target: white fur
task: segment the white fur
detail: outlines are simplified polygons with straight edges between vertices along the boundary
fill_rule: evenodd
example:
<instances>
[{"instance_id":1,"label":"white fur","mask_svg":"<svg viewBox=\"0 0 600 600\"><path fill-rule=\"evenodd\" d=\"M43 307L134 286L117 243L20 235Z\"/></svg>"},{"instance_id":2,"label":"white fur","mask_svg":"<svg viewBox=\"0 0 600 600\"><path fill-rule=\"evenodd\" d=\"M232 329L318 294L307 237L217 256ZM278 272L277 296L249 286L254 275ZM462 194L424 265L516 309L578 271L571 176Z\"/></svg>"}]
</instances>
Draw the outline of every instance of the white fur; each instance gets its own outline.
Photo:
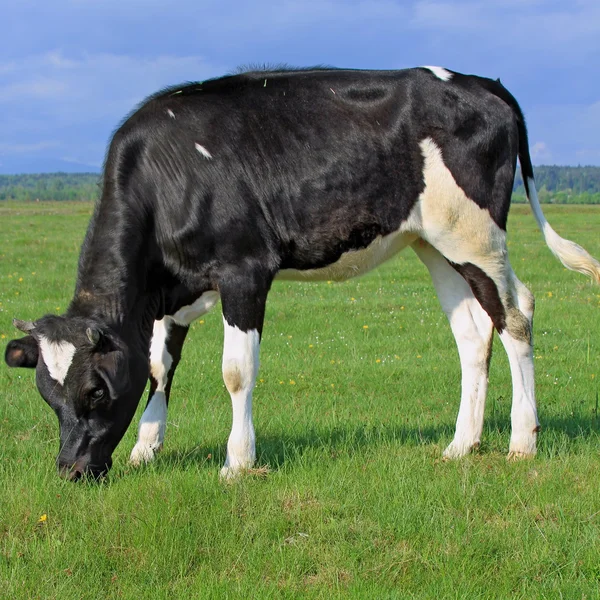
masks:
<instances>
[{"instance_id":1,"label":"white fur","mask_svg":"<svg viewBox=\"0 0 600 600\"><path fill-rule=\"evenodd\" d=\"M444 81L449 81L452 77L453 74L444 68L437 66L422 66L429 70L440 79Z\"/></svg>"},{"instance_id":2,"label":"white fur","mask_svg":"<svg viewBox=\"0 0 600 600\"><path fill-rule=\"evenodd\" d=\"M421 240L413 244L413 248L419 257L428 268L442 307L448 318L457 344L462 370L462 385L461 400L454 439L444 452L445 458L457 458L463 456L479 445L483 428L484 412L488 381L488 354L492 340L493 326L490 318L480 306L466 281L448 263L441 254L428 244Z\"/></svg>"},{"instance_id":3,"label":"white fur","mask_svg":"<svg viewBox=\"0 0 600 600\"><path fill-rule=\"evenodd\" d=\"M212 309L219 299L219 293L215 291L207 291L202 294L195 302L188 306L183 307L174 314L172 318L178 325L189 326L192 322Z\"/></svg>"},{"instance_id":4,"label":"white fur","mask_svg":"<svg viewBox=\"0 0 600 600\"><path fill-rule=\"evenodd\" d=\"M165 393L161 391L156 391L152 397L141 418L138 430L138 440L131 453L130 458L130 462L135 465L149 462L154 459L157 452L161 449L163 444L166 425L167 413L167 406Z\"/></svg>"},{"instance_id":5,"label":"white fur","mask_svg":"<svg viewBox=\"0 0 600 600\"><path fill-rule=\"evenodd\" d=\"M150 368L152 376L157 380L157 391L164 392L168 381L168 373L172 364L172 358L167 349L166 344L171 326L172 319L167 316L159 321L155 321L153 331L153 335L150 350Z\"/></svg>"},{"instance_id":6,"label":"white fur","mask_svg":"<svg viewBox=\"0 0 600 600\"><path fill-rule=\"evenodd\" d=\"M534 371L532 346L526 342L517 340L511 336L508 330L504 330L499 336L507 353L511 370L513 389L513 399L511 411L511 423L512 429L509 450L509 458L534 455L536 451L537 430L539 426L537 415L534 387Z\"/></svg>"},{"instance_id":7,"label":"white fur","mask_svg":"<svg viewBox=\"0 0 600 600\"><path fill-rule=\"evenodd\" d=\"M153 334L150 351L150 370L152 375L157 382L157 388L143 414L138 427L138 440L131 453L130 460L133 464L138 464L151 461L163 445L167 414L167 405L165 391L168 381L168 373L172 364L172 358L167 349L166 344L171 325L171 318L167 316L161 320L154 323Z\"/></svg>"},{"instance_id":8,"label":"white fur","mask_svg":"<svg viewBox=\"0 0 600 600\"><path fill-rule=\"evenodd\" d=\"M558 235L549 224L542 211L537 195L535 183L532 178L528 178L529 196L529 201L537 223L543 234L545 240L550 249L553 253L562 263L568 269L580 272L593 278L596 282L600 284L600 263L579 245Z\"/></svg>"},{"instance_id":9,"label":"white fur","mask_svg":"<svg viewBox=\"0 0 600 600\"><path fill-rule=\"evenodd\" d=\"M175 115L173 111L171 109L167 109L167 113L171 118L175 119Z\"/></svg>"},{"instance_id":10,"label":"white fur","mask_svg":"<svg viewBox=\"0 0 600 600\"><path fill-rule=\"evenodd\" d=\"M256 329L245 332L241 331L238 327L229 325L224 317L224 344L222 368L224 380L231 397L233 413L232 427L227 446L227 456L224 466L221 471L221 476L225 478L234 477L242 471L253 466L255 459L255 435L252 418L252 394L255 383L259 365L259 352L260 336Z\"/></svg>"},{"instance_id":11,"label":"white fur","mask_svg":"<svg viewBox=\"0 0 600 600\"><path fill-rule=\"evenodd\" d=\"M41 335L39 344L43 360L47 368L50 375L54 380L63 385L77 348L71 343L66 341L57 342L53 342Z\"/></svg>"},{"instance_id":12,"label":"white fur","mask_svg":"<svg viewBox=\"0 0 600 600\"><path fill-rule=\"evenodd\" d=\"M138 431L138 440L130 455L130 462L136 465L149 462L154 459L156 453L162 448L166 428L167 412L166 388L168 384L168 375L174 360L167 349L168 336L173 323L184 326L188 326L195 320L207 312L215 305L219 298L218 292L207 291L198 298L193 304L181 308L172 316L165 316L161 321L155 321L149 356L151 374L157 382L157 387L146 408L140 420Z\"/></svg>"},{"instance_id":13,"label":"white fur","mask_svg":"<svg viewBox=\"0 0 600 600\"><path fill-rule=\"evenodd\" d=\"M288 269L279 271L275 278L285 280L316 281L330 280L342 281L365 274L395 255L415 240L415 235L403 231L403 226L396 231L386 236L379 236L365 249L349 251L341 255L336 262L321 269L301 270Z\"/></svg>"},{"instance_id":14,"label":"white fur","mask_svg":"<svg viewBox=\"0 0 600 600\"><path fill-rule=\"evenodd\" d=\"M489 211L480 207L466 195L456 182L452 174L445 164L440 149L431 138L426 138L421 141L420 146L425 162L423 174L425 188L411 212L405 226L435 247L443 256L455 263L460 264L471 262L480 268L495 281L501 298L506 298L508 292L506 288L509 267L506 255L506 233L492 220Z\"/></svg>"},{"instance_id":15,"label":"white fur","mask_svg":"<svg viewBox=\"0 0 600 600\"><path fill-rule=\"evenodd\" d=\"M212 159L212 154L203 146L198 143L195 143L195 147L198 152L205 158L208 159Z\"/></svg>"},{"instance_id":16,"label":"white fur","mask_svg":"<svg viewBox=\"0 0 600 600\"><path fill-rule=\"evenodd\" d=\"M530 320L533 310L532 296L514 275L507 258L506 233L495 224L487 210L481 208L471 200L457 184L444 162L440 148L429 138L425 138L420 144L425 163L423 177L426 186L408 219L408 226L433 246L446 258L458 264L471 263L483 270L494 282L506 310L517 310L514 303L518 303L524 319ZM509 359L513 386L513 400L511 413L512 433L508 456L522 456L535 454L536 432L538 427L534 388L532 346L528 341L516 339L510 332L510 314L507 312L507 327L500 336ZM461 455L469 443L478 436L471 435L479 430L479 412L484 407L463 411L463 401L457 424L457 444L448 452L448 456ZM475 373L470 376L463 371L463 385L476 385L475 378L482 379ZM473 425L464 425L463 414L467 420L474 417ZM461 363L469 362L468 356L461 355ZM461 325L457 324L452 327L460 331Z\"/></svg>"}]
</instances>

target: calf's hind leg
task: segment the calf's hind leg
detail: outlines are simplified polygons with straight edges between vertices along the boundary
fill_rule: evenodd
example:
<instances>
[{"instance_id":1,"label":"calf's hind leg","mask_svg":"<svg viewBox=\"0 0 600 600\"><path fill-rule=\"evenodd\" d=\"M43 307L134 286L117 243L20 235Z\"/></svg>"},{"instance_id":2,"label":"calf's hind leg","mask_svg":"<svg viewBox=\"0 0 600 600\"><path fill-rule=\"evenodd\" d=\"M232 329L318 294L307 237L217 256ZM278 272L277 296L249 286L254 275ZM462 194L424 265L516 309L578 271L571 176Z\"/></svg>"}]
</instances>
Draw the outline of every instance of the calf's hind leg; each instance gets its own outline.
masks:
<instances>
[{"instance_id":1,"label":"calf's hind leg","mask_svg":"<svg viewBox=\"0 0 600 600\"><path fill-rule=\"evenodd\" d=\"M447 316L457 345L462 370L461 391L461 399L454 438L444 452L445 458L458 458L468 453L480 444L483 422L493 335L493 326L490 318L475 298L469 285L450 265L444 257L430 245L422 240L418 240L412 247L420 259L428 268L442 308Z\"/></svg>"},{"instance_id":2,"label":"calf's hind leg","mask_svg":"<svg viewBox=\"0 0 600 600\"><path fill-rule=\"evenodd\" d=\"M535 397L532 336L533 296L514 274L510 265L504 248L485 256L473 255L472 260L464 260L464 252L461 253L462 262L452 262L453 267L464 277L481 305L490 317L507 353L511 370L513 393L511 416L512 431L509 449L509 458L530 456L536 454L536 443L539 427ZM442 251L448 260L452 261L452 244Z\"/></svg>"},{"instance_id":3,"label":"calf's hind leg","mask_svg":"<svg viewBox=\"0 0 600 600\"><path fill-rule=\"evenodd\" d=\"M502 221L495 221L489 211L470 199L459 185L446 164L441 150L432 139L427 138L420 143L424 161L424 190L419 198L418 209L414 209L411 223L415 232L437 249L466 280L479 303L492 320L508 355L513 383L513 400L511 414L512 428L509 457L535 454L538 425L534 389L532 339L532 296L516 278L508 261L505 231L502 227ZM477 156L473 155L468 160L475 173L477 166L489 161L490 167L495 164L495 187L490 193L490 200L508 209L514 172L502 156L481 143Z\"/></svg>"}]
</instances>

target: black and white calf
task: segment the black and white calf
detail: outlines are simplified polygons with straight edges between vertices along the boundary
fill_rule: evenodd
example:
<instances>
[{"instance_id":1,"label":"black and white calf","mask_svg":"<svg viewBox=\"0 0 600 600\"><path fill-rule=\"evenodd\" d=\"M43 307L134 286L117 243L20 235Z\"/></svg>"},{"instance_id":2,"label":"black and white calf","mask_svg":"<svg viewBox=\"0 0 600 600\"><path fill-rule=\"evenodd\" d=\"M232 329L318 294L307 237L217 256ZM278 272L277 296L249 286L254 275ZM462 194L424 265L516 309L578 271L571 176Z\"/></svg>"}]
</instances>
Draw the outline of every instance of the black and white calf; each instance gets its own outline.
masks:
<instances>
[{"instance_id":1,"label":"black and white calf","mask_svg":"<svg viewBox=\"0 0 600 600\"><path fill-rule=\"evenodd\" d=\"M449 457L461 457L480 442L492 335L496 329L509 357L513 386L511 456L534 455L538 428L532 355L533 296L514 274L507 257L506 224L518 156L530 204L548 246L565 266L600 280L600 264L579 246L556 235L544 218L536 194L523 114L514 98L498 81L456 73L436 66L399 71L364 71L324 69L251 72L165 90L147 100L114 134L104 169L103 189L82 248L74 297L65 316L45 316L35 322L15 321L28 336L9 343L5 358L10 366L36 367L38 390L58 415L60 426L60 473L74 480L87 473L97 476L109 469L113 450L126 432L149 376L152 390L131 457L134 464L151 460L163 443L170 388L189 324L221 300L224 323L223 377L232 400L233 422L223 474L230 477L251 466L255 459L252 401L267 294L275 278L341 280L365 273L410 245L428 268L457 342L462 370L462 393L455 436L445 453Z\"/></svg>"}]
</instances>

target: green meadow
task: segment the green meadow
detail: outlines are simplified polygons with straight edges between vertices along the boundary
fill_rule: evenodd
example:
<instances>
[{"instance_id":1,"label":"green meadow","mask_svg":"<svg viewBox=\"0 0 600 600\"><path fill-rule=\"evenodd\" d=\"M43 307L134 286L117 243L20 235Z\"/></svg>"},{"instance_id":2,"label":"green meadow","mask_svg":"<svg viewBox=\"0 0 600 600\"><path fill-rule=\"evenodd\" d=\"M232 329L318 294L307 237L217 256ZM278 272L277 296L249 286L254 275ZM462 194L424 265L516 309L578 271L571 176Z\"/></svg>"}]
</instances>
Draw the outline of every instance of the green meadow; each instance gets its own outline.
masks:
<instances>
[{"instance_id":1,"label":"green meadow","mask_svg":"<svg viewBox=\"0 0 600 600\"><path fill-rule=\"evenodd\" d=\"M509 246L513 268L537 298L534 332L538 407L542 426L535 460L506 461L510 432L511 383L507 359L499 340L495 341L484 432L480 451L458 461L442 461L442 451L452 438L460 397L460 368L454 341L424 266L408 250L361 279L340 283L275 283L269 298L254 405L258 464L267 468L228 484L218 480L231 420L230 401L221 378L222 321L218 308L193 325L172 390L165 448L153 464L134 470L127 462L145 400L114 456L114 468L103 483L69 483L58 478L54 464L58 448L58 420L37 393L33 372L0 365L0 597L9 599L200 598L318 598L591 599L600 597L600 424L597 413L600 376L600 289L581 275L567 271L548 251L527 206L513 206L509 223ZM90 203L5 203L0 203L0 333L2 345L20 333L12 328L12 318L31 319L65 310L74 288L78 252L92 208ZM544 206L545 214L556 230L600 257L600 206Z\"/></svg>"}]
</instances>

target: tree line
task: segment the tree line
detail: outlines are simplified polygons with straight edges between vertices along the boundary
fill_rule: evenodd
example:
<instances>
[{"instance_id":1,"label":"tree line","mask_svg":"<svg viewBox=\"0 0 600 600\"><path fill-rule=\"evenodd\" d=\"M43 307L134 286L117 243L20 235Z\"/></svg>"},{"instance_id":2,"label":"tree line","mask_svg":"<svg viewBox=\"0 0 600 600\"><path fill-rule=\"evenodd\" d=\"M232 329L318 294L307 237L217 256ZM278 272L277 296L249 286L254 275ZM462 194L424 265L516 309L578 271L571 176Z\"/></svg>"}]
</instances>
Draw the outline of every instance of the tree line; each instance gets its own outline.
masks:
<instances>
[{"instance_id":1,"label":"tree line","mask_svg":"<svg viewBox=\"0 0 600 600\"><path fill-rule=\"evenodd\" d=\"M94 200L100 195L101 175L97 173L53 173L43 174L0 175L0 201L13 200L21 201L52 200L56 201L71 200ZM587 166L581 167L555 166L539 166L534 168L539 200L544 203L571 204L600 204L600 167ZM527 202L520 171L518 168L513 191L513 202Z\"/></svg>"},{"instance_id":2,"label":"tree line","mask_svg":"<svg viewBox=\"0 0 600 600\"><path fill-rule=\"evenodd\" d=\"M40 174L0 175L0 201L7 200L27 201L46 200L62 201L69 200L94 200L99 196L101 176L97 173L46 173Z\"/></svg>"},{"instance_id":3,"label":"tree line","mask_svg":"<svg viewBox=\"0 0 600 600\"><path fill-rule=\"evenodd\" d=\"M600 167L590 166L577 167L563 166L539 166L534 168L535 181L539 199L543 203L570 204L600 204ZM517 169L513 191L513 202L527 202L520 169Z\"/></svg>"}]
</instances>

